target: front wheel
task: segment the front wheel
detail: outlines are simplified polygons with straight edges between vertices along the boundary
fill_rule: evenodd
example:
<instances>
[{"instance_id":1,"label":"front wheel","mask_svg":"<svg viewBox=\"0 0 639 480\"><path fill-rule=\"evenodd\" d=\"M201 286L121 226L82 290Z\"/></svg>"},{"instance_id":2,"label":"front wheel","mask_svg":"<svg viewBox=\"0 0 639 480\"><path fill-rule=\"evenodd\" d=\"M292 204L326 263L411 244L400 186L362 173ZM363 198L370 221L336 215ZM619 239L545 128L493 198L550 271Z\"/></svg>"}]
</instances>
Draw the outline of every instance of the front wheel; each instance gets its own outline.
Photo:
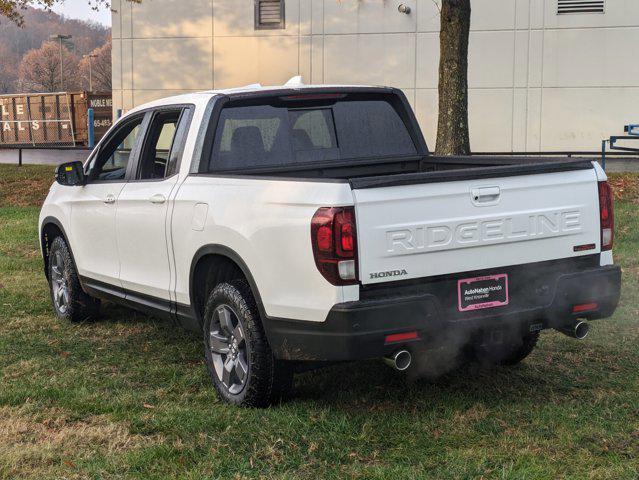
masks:
<instances>
[{"instance_id":1,"label":"front wheel","mask_svg":"<svg viewBox=\"0 0 639 480\"><path fill-rule=\"evenodd\" d=\"M215 387L221 399L230 404L253 407L265 407L277 402L289 391L292 385L292 371L286 363L275 359L268 344L255 301L248 284L241 279L227 283L219 284L209 295L204 314L204 339L206 364Z\"/></svg>"},{"instance_id":2,"label":"front wheel","mask_svg":"<svg viewBox=\"0 0 639 480\"><path fill-rule=\"evenodd\" d=\"M82 289L76 269L69 249L63 237L57 237L52 242L49 251L48 268L50 292L55 313L60 318L74 322L78 322L93 318L99 313L100 301L86 294Z\"/></svg>"}]
</instances>

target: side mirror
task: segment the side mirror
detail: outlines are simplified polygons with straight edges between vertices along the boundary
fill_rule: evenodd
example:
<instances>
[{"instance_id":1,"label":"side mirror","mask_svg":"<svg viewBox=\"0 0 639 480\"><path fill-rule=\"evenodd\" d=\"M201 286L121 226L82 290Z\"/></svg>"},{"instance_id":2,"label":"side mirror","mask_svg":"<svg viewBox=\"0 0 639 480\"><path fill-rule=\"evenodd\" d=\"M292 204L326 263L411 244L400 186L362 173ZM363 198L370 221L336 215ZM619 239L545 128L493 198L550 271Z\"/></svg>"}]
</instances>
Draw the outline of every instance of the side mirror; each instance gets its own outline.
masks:
<instances>
[{"instance_id":1,"label":"side mirror","mask_svg":"<svg viewBox=\"0 0 639 480\"><path fill-rule=\"evenodd\" d=\"M60 184L66 186L80 186L85 185L86 181L82 162L78 161L63 163L58 166L55 173L55 180Z\"/></svg>"}]
</instances>

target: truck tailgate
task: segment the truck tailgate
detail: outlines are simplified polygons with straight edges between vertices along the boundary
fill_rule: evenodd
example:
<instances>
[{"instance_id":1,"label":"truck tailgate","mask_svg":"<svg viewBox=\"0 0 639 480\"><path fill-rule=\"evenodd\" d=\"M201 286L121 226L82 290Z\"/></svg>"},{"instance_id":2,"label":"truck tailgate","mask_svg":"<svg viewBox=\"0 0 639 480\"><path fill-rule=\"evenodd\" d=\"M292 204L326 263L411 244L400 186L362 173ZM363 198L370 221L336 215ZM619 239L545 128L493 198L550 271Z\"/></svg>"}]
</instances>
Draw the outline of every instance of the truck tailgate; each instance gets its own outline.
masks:
<instances>
[{"instance_id":1,"label":"truck tailgate","mask_svg":"<svg viewBox=\"0 0 639 480\"><path fill-rule=\"evenodd\" d=\"M500 267L592 254L600 251L600 233L597 177L592 167L557 172L488 178L366 187L358 188L356 181L353 186L358 237L359 273L362 284L380 283L493 268L498 276Z\"/></svg>"}]
</instances>

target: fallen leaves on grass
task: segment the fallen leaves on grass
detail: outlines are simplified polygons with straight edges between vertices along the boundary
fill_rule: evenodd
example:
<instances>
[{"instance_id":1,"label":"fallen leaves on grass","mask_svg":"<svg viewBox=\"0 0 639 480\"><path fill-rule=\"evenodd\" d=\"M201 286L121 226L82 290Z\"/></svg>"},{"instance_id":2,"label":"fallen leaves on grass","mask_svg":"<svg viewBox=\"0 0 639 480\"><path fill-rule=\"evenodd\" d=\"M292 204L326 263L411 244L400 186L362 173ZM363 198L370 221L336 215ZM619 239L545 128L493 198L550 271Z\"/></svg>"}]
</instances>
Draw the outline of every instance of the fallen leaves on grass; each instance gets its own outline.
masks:
<instances>
[{"instance_id":1,"label":"fallen leaves on grass","mask_svg":"<svg viewBox=\"0 0 639 480\"><path fill-rule=\"evenodd\" d=\"M608 180L612 188L614 194L615 200L619 200L630 201L634 203L639 203L639 176L635 174L610 174Z\"/></svg>"}]
</instances>

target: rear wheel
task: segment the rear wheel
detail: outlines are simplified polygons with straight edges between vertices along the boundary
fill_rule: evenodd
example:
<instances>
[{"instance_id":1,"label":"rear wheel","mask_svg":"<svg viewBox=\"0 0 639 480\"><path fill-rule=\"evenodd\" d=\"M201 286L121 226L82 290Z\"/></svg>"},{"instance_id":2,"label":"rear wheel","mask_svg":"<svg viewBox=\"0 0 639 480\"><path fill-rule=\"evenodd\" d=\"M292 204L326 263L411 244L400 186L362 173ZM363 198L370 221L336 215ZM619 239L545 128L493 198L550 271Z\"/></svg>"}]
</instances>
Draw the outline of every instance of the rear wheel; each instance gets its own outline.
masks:
<instances>
[{"instance_id":1,"label":"rear wheel","mask_svg":"<svg viewBox=\"0 0 639 480\"><path fill-rule=\"evenodd\" d=\"M62 237L57 237L52 242L49 251L48 267L50 292L55 313L60 318L74 322L78 322L90 319L96 316L99 312L100 301L86 294L82 289L76 269L67 244Z\"/></svg>"},{"instance_id":2,"label":"rear wheel","mask_svg":"<svg viewBox=\"0 0 639 480\"><path fill-rule=\"evenodd\" d=\"M524 360L534 349L539 338L540 332L538 331L528 333L522 337L521 342L510 346L506 349L503 356L496 362L501 365L508 366L517 364Z\"/></svg>"},{"instance_id":3,"label":"rear wheel","mask_svg":"<svg viewBox=\"0 0 639 480\"><path fill-rule=\"evenodd\" d=\"M504 339L502 343L497 344L479 345L475 345L473 349L475 358L480 364L492 364L508 366L517 364L524 360L534 349L537 343L540 331L528 332L522 336L510 336Z\"/></svg>"},{"instance_id":4,"label":"rear wheel","mask_svg":"<svg viewBox=\"0 0 639 480\"><path fill-rule=\"evenodd\" d=\"M289 365L274 358L267 341L254 298L247 283L241 279L218 285L209 296L204 314L204 338L206 363L212 380L221 399L231 404L254 407L264 407L280 401L288 392L292 385L292 371Z\"/></svg>"},{"instance_id":5,"label":"rear wheel","mask_svg":"<svg viewBox=\"0 0 639 480\"><path fill-rule=\"evenodd\" d=\"M500 343L492 343L485 345L474 344L469 352L480 364L489 365L516 365L527 357L535 348L539 339L539 331L526 333L522 336L512 334L507 337Z\"/></svg>"}]
</instances>

